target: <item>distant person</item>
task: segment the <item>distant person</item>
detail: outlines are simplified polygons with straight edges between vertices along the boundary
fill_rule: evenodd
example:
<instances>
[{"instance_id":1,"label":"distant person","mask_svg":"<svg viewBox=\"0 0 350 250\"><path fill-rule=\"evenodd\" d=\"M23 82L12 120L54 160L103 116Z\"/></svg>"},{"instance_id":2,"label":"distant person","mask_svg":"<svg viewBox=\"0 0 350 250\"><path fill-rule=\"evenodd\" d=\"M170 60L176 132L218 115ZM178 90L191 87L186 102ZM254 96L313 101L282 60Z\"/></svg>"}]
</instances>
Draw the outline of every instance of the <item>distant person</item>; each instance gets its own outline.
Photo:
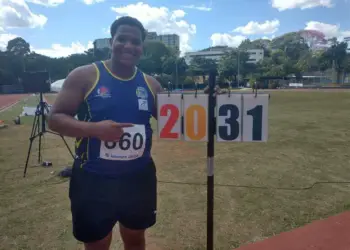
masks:
<instances>
[{"instance_id":1,"label":"distant person","mask_svg":"<svg viewBox=\"0 0 350 250\"><path fill-rule=\"evenodd\" d=\"M137 19L130 17L121 17L114 21L110 28L112 53L110 59L79 67L73 70L65 80L61 90L51 110L49 118L49 128L65 136L76 137L76 157L73 166L69 190L73 223L73 233L76 239L83 242L86 250L106 250L110 247L113 227L119 221L119 228L125 250L145 250L145 230L156 223L157 205L157 185L156 168L151 155L152 138L151 117L157 118L156 94L163 90L156 79L144 73L136 67L142 54L146 32L143 26ZM78 119L73 119L77 113Z\"/></svg>"}]
</instances>

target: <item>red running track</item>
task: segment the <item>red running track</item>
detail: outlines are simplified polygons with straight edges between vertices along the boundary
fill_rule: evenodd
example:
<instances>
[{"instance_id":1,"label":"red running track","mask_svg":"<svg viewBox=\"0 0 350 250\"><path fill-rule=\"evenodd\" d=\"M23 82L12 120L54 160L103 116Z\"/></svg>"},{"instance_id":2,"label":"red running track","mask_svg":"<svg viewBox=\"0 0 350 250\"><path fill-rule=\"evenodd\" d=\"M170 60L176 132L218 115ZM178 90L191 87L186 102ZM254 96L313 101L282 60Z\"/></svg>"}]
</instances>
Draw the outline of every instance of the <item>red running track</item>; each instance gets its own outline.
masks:
<instances>
[{"instance_id":1,"label":"red running track","mask_svg":"<svg viewBox=\"0 0 350 250\"><path fill-rule=\"evenodd\" d=\"M16 103L22 99L23 98L28 96L28 94L9 94L5 95L0 95L0 111Z\"/></svg>"},{"instance_id":2,"label":"red running track","mask_svg":"<svg viewBox=\"0 0 350 250\"><path fill-rule=\"evenodd\" d=\"M346 212L323 220L317 221L292 231L283 233L265 240L241 247L235 250L350 250L350 212Z\"/></svg>"}]
</instances>

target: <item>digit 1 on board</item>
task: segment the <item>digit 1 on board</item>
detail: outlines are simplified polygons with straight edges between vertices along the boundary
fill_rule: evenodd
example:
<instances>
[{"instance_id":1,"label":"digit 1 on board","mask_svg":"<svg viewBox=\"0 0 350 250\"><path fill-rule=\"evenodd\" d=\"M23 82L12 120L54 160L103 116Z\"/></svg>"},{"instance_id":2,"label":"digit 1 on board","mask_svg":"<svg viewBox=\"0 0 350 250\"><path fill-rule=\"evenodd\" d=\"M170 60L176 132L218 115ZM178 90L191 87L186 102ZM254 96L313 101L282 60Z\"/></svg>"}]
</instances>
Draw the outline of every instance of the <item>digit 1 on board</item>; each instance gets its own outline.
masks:
<instances>
[{"instance_id":1,"label":"digit 1 on board","mask_svg":"<svg viewBox=\"0 0 350 250\"><path fill-rule=\"evenodd\" d=\"M167 94L157 94L157 106L158 114L157 121L158 133L159 139L170 140L181 140L181 116L182 98L181 94L170 94L170 96Z\"/></svg>"},{"instance_id":2,"label":"digit 1 on board","mask_svg":"<svg viewBox=\"0 0 350 250\"><path fill-rule=\"evenodd\" d=\"M243 142L266 142L268 137L268 110L269 94L258 94L255 98L255 94L244 94L243 97Z\"/></svg>"}]
</instances>

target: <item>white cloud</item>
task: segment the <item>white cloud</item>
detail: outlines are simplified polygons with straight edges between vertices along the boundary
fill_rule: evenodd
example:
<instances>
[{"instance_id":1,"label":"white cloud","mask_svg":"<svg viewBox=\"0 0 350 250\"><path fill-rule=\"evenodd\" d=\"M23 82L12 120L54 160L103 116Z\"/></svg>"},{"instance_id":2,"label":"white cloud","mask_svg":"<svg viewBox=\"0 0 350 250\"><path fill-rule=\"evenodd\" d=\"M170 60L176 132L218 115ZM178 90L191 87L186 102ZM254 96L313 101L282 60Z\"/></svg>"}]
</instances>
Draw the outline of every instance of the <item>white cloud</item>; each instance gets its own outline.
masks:
<instances>
[{"instance_id":1,"label":"white cloud","mask_svg":"<svg viewBox=\"0 0 350 250\"><path fill-rule=\"evenodd\" d=\"M39 54L46 55L46 56L58 58L59 57L64 57L77 53L82 53L87 50L91 48L93 48L93 42L89 41L87 45L83 45L82 43L78 42L72 42L70 46L64 46L60 44L52 44L51 48L47 48L37 49L32 47L31 50L34 51Z\"/></svg>"},{"instance_id":2,"label":"white cloud","mask_svg":"<svg viewBox=\"0 0 350 250\"><path fill-rule=\"evenodd\" d=\"M226 45L230 47L238 47L241 43L243 40L247 39L247 37L240 35L235 36L225 33L213 33L210 38L212 42L212 46L221 46Z\"/></svg>"},{"instance_id":3,"label":"white cloud","mask_svg":"<svg viewBox=\"0 0 350 250\"><path fill-rule=\"evenodd\" d=\"M24 0L0 0L0 25L3 29L16 28L30 28L43 27L46 23L48 18L43 15L39 14L34 14L29 8L27 4Z\"/></svg>"},{"instance_id":4,"label":"white cloud","mask_svg":"<svg viewBox=\"0 0 350 250\"><path fill-rule=\"evenodd\" d=\"M82 0L85 4L90 5L103 2L106 0Z\"/></svg>"},{"instance_id":5,"label":"white cloud","mask_svg":"<svg viewBox=\"0 0 350 250\"><path fill-rule=\"evenodd\" d=\"M12 34L0 34L0 49L1 51L5 51L7 46L8 42L9 41L19 36Z\"/></svg>"},{"instance_id":6,"label":"white cloud","mask_svg":"<svg viewBox=\"0 0 350 250\"><path fill-rule=\"evenodd\" d=\"M275 8L279 10L279 11L283 11L288 9L292 9L299 8L303 10L306 9L318 7L327 7L329 8L333 6L333 0L272 0L271 3L273 8Z\"/></svg>"},{"instance_id":7,"label":"white cloud","mask_svg":"<svg viewBox=\"0 0 350 250\"><path fill-rule=\"evenodd\" d=\"M142 2L138 2L137 4L131 4L121 7L112 7L112 10L116 12L118 15L128 15L136 18L142 22L145 27L148 31L154 31L160 34L167 34L174 33L180 35L180 47L181 53L192 50L190 43L192 36L196 34L196 26L187 22L184 18L186 13L182 10L176 10L172 11L165 7L153 7L149 5Z\"/></svg>"},{"instance_id":8,"label":"white cloud","mask_svg":"<svg viewBox=\"0 0 350 250\"><path fill-rule=\"evenodd\" d=\"M59 5L64 3L66 1L64 0L27 0L25 1L31 3L41 5L48 7L55 7ZM14 2L16 2L16 0L11 0Z\"/></svg>"},{"instance_id":9,"label":"white cloud","mask_svg":"<svg viewBox=\"0 0 350 250\"><path fill-rule=\"evenodd\" d=\"M172 15L172 19L181 18L182 18L187 14L182 10L177 10L173 11Z\"/></svg>"},{"instance_id":10,"label":"white cloud","mask_svg":"<svg viewBox=\"0 0 350 250\"><path fill-rule=\"evenodd\" d=\"M205 5L200 6L190 5L181 6L184 8L193 9L201 11L211 11L212 9L211 7L203 6Z\"/></svg>"},{"instance_id":11,"label":"white cloud","mask_svg":"<svg viewBox=\"0 0 350 250\"><path fill-rule=\"evenodd\" d=\"M340 40L343 40L345 36L346 37L350 37L350 30L342 30L340 29L340 25L336 25L324 23L316 21L309 21L306 25L305 30L314 30L321 31L327 38L331 38L336 37Z\"/></svg>"},{"instance_id":12,"label":"white cloud","mask_svg":"<svg viewBox=\"0 0 350 250\"><path fill-rule=\"evenodd\" d=\"M262 23L260 23L253 21L248 22L245 26L240 26L233 30L235 32L239 32L246 35L259 34L271 34L275 33L278 29L280 25L280 24L279 20L275 19L270 21L268 20Z\"/></svg>"}]
</instances>

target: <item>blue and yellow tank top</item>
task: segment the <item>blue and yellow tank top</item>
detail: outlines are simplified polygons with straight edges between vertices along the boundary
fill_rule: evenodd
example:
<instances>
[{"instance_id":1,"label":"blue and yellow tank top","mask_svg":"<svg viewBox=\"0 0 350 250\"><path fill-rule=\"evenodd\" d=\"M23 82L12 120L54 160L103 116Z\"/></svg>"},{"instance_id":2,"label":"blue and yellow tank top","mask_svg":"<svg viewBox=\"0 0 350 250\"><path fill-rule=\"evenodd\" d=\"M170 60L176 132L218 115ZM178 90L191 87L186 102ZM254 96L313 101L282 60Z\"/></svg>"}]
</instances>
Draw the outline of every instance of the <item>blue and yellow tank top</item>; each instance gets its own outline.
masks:
<instances>
[{"instance_id":1,"label":"blue and yellow tank top","mask_svg":"<svg viewBox=\"0 0 350 250\"><path fill-rule=\"evenodd\" d=\"M124 133L119 142L104 142L96 138L77 138L75 147L76 157L82 162L81 167L88 171L106 175L118 175L124 173L129 173L148 166L152 160L151 156L152 138L153 133L150 122L155 104L155 98L145 74L136 68L133 76L129 79L123 79L115 75L109 70L104 62L97 62L93 64L96 68L97 72L97 78L95 83L85 96L84 102L79 109L77 116L79 120L90 122L97 122L105 120L111 120L120 123L133 123L135 127L124 128Z\"/></svg>"}]
</instances>

